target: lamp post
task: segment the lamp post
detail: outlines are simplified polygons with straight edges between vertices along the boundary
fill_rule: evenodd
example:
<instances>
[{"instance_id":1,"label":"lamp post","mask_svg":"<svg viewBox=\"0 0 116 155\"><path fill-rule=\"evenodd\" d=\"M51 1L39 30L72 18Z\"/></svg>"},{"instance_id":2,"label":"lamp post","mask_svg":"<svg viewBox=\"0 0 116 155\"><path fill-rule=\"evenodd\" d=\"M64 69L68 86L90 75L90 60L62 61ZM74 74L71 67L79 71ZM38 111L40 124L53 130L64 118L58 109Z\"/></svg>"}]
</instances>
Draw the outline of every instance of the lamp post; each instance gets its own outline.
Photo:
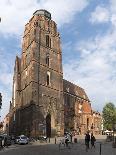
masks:
<instances>
[{"instance_id":1,"label":"lamp post","mask_svg":"<svg viewBox=\"0 0 116 155\"><path fill-rule=\"evenodd\" d=\"M0 92L0 110L1 112L2 102L2 94ZM1 118L1 114L0 116Z\"/></svg>"},{"instance_id":2,"label":"lamp post","mask_svg":"<svg viewBox=\"0 0 116 155\"><path fill-rule=\"evenodd\" d=\"M3 123L1 121L1 113L2 101L2 94L0 92L0 133L2 128L3 128Z\"/></svg>"},{"instance_id":3,"label":"lamp post","mask_svg":"<svg viewBox=\"0 0 116 155\"><path fill-rule=\"evenodd\" d=\"M116 123L114 123L113 126L113 147L116 148L116 139L115 135L116 129Z\"/></svg>"}]
</instances>

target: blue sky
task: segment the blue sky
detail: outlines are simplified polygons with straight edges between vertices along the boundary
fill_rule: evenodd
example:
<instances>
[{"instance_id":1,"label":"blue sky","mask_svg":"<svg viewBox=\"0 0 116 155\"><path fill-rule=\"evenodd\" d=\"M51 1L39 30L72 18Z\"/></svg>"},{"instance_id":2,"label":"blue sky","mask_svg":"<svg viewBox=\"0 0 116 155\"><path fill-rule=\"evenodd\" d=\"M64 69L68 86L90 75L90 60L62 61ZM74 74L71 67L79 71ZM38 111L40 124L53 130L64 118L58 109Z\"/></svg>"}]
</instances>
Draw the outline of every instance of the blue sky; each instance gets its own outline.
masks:
<instances>
[{"instance_id":1,"label":"blue sky","mask_svg":"<svg viewBox=\"0 0 116 155\"><path fill-rule=\"evenodd\" d=\"M2 120L9 109L9 102L12 97L12 81L14 65L16 55L21 56L21 43L23 35L25 25L31 17L35 10L40 9L45 9L51 12L53 21L56 21L61 37L61 44L63 56L63 66L64 78L84 88L92 104L92 107L96 110L102 111L102 109L106 102L113 102L116 106L116 40L116 0L71 0L61 0L57 1L51 0L26 0L25 4L23 0L18 1L14 0L0 0L0 16L2 20L0 24L0 91L3 95L3 99L2 114L1 112Z\"/></svg>"}]
</instances>

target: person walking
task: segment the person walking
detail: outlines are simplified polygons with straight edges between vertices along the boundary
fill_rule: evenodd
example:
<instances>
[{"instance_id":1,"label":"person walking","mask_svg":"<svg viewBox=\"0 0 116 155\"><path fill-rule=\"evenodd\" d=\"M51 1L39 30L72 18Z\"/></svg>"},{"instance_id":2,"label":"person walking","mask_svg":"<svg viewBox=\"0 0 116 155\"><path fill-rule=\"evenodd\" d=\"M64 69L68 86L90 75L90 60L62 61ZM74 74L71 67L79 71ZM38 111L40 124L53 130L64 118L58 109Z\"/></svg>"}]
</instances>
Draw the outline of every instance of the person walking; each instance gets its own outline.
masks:
<instances>
[{"instance_id":1,"label":"person walking","mask_svg":"<svg viewBox=\"0 0 116 155\"><path fill-rule=\"evenodd\" d=\"M0 151L3 147L2 142L3 139L0 135Z\"/></svg>"},{"instance_id":2,"label":"person walking","mask_svg":"<svg viewBox=\"0 0 116 155\"><path fill-rule=\"evenodd\" d=\"M72 133L70 133L70 141L72 144L72 137L73 139Z\"/></svg>"},{"instance_id":3,"label":"person walking","mask_svg":"<svg viewBox=\"0 0 116 155\"><path fill-rule=\"evenodd\" d=\"M8 147L7 138L5 135L4 140L4 147Z\"/></svg>"},{"instance_id":4,"label":"person walking","mask_svg":"<svg viewBox=\"0 0 116 155\"><path fill-rule=\"evenodd\" d=\"M86 152L88 152L90 139L89 131L88 131L85 136L85 142L86 148Z\"/></svg>"},{"instance_id":5,"label":"person walking","mask_svg":"<svg viewBox=\"0 0 116 155\"><path fill-rule=\"evenodd\" d=\"M94 135L93 134L92 132L91 135L91 150L94 146L95 149L95 143L96 139Z\"/></svg>"},{"instance_id":6,"label":"person walking","mask_svg":"<svg viewBox=\"0 0 116 155\"><path fill-rule=\"evenodd\" d=\"M68 147L69 139L67 135L65 137L65 141L66 147Z\"/></svg>"}]
</instances>

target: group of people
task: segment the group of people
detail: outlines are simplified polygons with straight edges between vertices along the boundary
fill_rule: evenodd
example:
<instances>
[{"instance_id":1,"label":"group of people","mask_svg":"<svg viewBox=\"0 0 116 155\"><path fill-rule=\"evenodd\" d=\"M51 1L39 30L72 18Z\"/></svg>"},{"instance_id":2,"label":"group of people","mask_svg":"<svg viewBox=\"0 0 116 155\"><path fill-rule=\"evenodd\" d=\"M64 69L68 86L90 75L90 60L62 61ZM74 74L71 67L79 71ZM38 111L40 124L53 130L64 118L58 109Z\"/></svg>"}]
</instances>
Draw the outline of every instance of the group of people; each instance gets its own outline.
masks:
<instances>
[{"instance_id":1,"label":"group of people","mask_svg":"<svg viewBox=\"0 0 116 155\"><path fill-rule=\"evenodd\" d=\"M94 148L95 148L95 143L96 139L94 135L93 134L92 132L90 136L89 132L89 130L85 135L85 142L86 150L87 152L90 147L90 141L91 143L91 149ZM66 148L68 145L68 143L72 142L72 134L70 133L65 133L64 138L65 138L65 142Z\"/></svg>"},{"instance_id":2,"label":"group of people","mask_svg":"<svg viewBox=\"0 0 116 155\"><path fill-rule=\"evenodd\" d=\"M95 149L95 143L96 139L94 135L93 134L92 132L90 137L89 131L88 131L85 136L85 140L86 150L87 152L90 147L89 144L91 141L91 148L93 148L94 147Z\"/></svg>"}]
</instances>

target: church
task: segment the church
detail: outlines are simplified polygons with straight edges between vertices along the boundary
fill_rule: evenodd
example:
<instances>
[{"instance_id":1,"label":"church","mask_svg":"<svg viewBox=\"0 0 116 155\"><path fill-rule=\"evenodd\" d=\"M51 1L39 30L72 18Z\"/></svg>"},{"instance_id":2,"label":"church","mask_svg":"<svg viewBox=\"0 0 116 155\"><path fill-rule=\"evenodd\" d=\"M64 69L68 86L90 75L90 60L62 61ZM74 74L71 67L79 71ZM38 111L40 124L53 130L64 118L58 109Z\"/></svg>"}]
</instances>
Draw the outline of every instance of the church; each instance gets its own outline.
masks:
<instances>
[{"instance_id":1,"label":"church","mask_svg":"<svg viewBox=\"0 0 116 155\"><path fill-rule=\"evenodd\" d=\"M29 21L25 26L24 35L23 37L21 58L17 56L15 61L13 81L12 96L12 101L10 102L9 117L9 135L17 135L24 134L30 137L37 137L41 135L45 135L48 137L52 137L58 135L63 135L66 131L70 132L74 132L78 134L84 134L88 130L100 135L101 129L101 122L102 118L100 113L92 110L91 104L89 99L83 88L80 87L64 79L63 80L62 57L62 53L60 39L60 35L57 29L57 24L52 20L51 15L47 10L42 10L42 9L34 12L32 17Z\"/></svg>"}]
</instances>

